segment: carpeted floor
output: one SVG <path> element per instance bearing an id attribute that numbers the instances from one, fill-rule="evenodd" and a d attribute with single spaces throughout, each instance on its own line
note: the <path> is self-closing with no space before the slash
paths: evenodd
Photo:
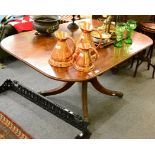
<path id="1" fill-rule="evenodd" d="M 155 79 L 151 79 L 152 72 L 152 68 L 148 71 L 146 68 L 146 64 L 142 64 L 138 71 L 137 77 L 135 78 L 132 77 L 133 73 L 133 69 L 124 68 L 120 69 L 117 74 L 112 74 L 110 71 L 101 76 L 98 77 L 99 81 L 106 87 L 124 92 L 124 95 L 122 99 L 116 97 L 112 97 L 104 95 L 98 92 L 90 85 L 88 93 L 89 95 L 89 111 L 91 122 L 89 128 L 92 133 L 91 138 L 99 139 L 100 138 L 106 139 L 117 138 L 155 138 Z M 21 127 L 35 138 L 73 138 L 79 131 L 73 127 L 60 120 L 47 112 L 36 105 L 18 95 L 13 92 L 8 92 L 0 95 L 0 111 L 3 111 L 5 113 L 20 125 Z M 19 61 L 15 60 L 10 60 L 5 62 L 6 67 L 0 70 L 0 85 L 8 78 L 19 81 L 28 87 L 36 91 L 44 90 L 50 88 L 57 87 L 61 82 L 56 81 L 46 78 L 23 63 Z M 49 98 L 64 106 L 81 115 L 81 101 L 80 92 L 81 84 L 76 84 L 67 91 L 59 95 L 51 96 Z"/>
<path id="2" fill-rule="evenodd" d="M 1 63 L 0 64 L 0 69 L 4 69 L 5 65 Z"/>

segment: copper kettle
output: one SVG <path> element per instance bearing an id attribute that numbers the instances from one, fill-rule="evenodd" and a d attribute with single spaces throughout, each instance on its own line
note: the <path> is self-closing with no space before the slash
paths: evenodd
<path id="1" fill-rule="evenodd" d="M 67 67 L 72 65 L 73 58 L 72 58 L 75 48 L 75 44 L 73 39 L 68 35 L 68 33 L 61 31 L 57 31 L 54 33 L 56 38 L 57 38 L 57 42 L 52 51 L 51 54 L 49 61 L 49 62 L 52 66 L 61 67 Z M 71 40 L 72 45 L 70 46 L 69 46 L 67 41 L 70 40 Z M 73 47 L 74 47 L 74 48 L 70 48 Z"/>
<path id="2" fill-rule="evenodd" d="M 98 56 L 98 51 L 88 43 L 80 43 L 76 49 L 74 54 L 73 57 L 74 61 L 73 59 L 73 66 L 76 70 L 85 72 L 89 72 L 94 69 L 95 66 L 93 62 L 97 59 L 99 55 Z"/>
<path id="3" fill-rule="evenodd" d="M 100 47 L 100 46 L 102 42 L 102 36 L 100 32 L 98 30 L 94 29 L 93 30 L 93 25 L 91 23 L 87 22 L 83 22 L 79 24 L 80 28 L 82 32 L 80 36 L 78 42 L 77 40 L 77 45 L 80 43 L 88 43 L 92 46 L 91 47 L 97 48 Z M 95 46 L 91 33 L 92 32 L 95 31 L 98 33 L 99 33 L 100 38 L 99 43 L 97 47 Z"/>

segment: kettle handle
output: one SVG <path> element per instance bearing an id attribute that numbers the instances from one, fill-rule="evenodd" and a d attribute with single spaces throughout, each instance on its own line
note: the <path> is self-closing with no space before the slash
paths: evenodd
<path id="1" fill-rule="evenodd" d="M 97 50 L 95 49 L 97 48 L 92 47 L 88 48 L 93 50 L 90 50 L 90 55 L 93 51 L 94 52 L 96 53 L 90 56 L 92 61 L 93 61 L 93 62 L 99 58 L 99 54 Z"/>
<path id="2" fill-rule="evenodd" d="M 73 53 L 75 52 L 76 46 L 75 42 L 72 37 L 68 36 L 67 39 L 68 40 L 69 38 L 72 42 L 74 46 Z"/>
<path id="3" fill-rule="evenodd" d="M 98 46 L 97 45 L 96 49 L 100 47 L 102 42 L 102 36 L 100 32 L 98 30 L 94 29 L 91 31 L 95 31 L 98 32 L 99 36 L 100 36 L 100 40 Z"/>

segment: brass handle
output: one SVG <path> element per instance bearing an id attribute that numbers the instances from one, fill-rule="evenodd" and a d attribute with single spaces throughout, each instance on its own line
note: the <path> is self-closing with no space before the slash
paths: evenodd
<path id="1" fill-rule="evenodd" d="M 91 59 L 93 62 L 99 58 L 99 56 L 98 51 L 93 47 L 88 48 L 93 50 L 90 50 L 91 57 Z M 95 52 L 95 54 L 91 54 L 93 52 Z"/>
<path id="2" fill-rule="evenodd" d="M 98 30 L 95 29 L 91 31 L 95 31 L 98 32 L 99 36 L 100 36 L 100 40 L 98 46 L 97 45 L 96 49 L 99 48 L 102 42 L 102 36 L 100 32 Z"/>
<path id="3" fill-rule="evenodd" d="M 77 50 L 73 53 L 72 57 L 73 61 L 73 64 L 76 60 L 76 59 L 80 52 L 79 49 L 76 49 Z"/>
<path id="4" fill-rule="evenodd" d="M 75 42 L 72 37 L 68 36 L 67 39 L 70 39 L 73 43 L 74 46 L 73 53 L 75 52 L 76 46 Z"/>

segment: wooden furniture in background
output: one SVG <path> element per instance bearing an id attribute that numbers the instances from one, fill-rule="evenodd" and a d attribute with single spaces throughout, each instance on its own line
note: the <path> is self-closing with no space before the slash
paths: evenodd
<path id="1" fill-rule="evenodd" d="M 136 62 L 137 60 L 135 69 L 134 73 L 134 77 L 136 76 L 138 68 L 142 63 L 143 62 L 147 62 L 148 64 L 148 71 L 151 65 L 152 69 L 153 67 L 152 78 L 154 78 L 155 69 L 155 65 L 151 63 L 151 59 L 153 54 L 153 52 L 155 45 L 155 22 L 140 22 L 138 27 L 139 31 L 140 31 L 145 34 L 148 35 L 151 39 L 152 37 L 153 43 L 151 47 L 150 45 L 149 51 L 148 49 L 147 53 L 145 49 L 144 52 L 137 55 L 137 56 L 136 58 L 135 56 Z M 134 60 L 133 61 L 134 63 Z"/>

